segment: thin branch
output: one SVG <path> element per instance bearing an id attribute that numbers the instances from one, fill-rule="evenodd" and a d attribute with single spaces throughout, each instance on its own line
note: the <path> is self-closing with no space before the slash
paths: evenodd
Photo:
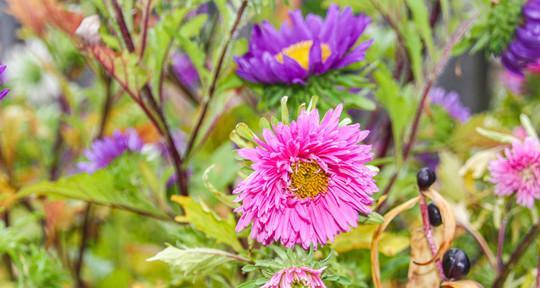
<path id="1" fill-rule="evenodd" d="M 88 202 L 84 211 L 82 228 L 81 231 L 81 239 L 78 251 L 77 258 L 74 265 L 74 269 L 75 279 L 77 283 L 78 287 L 86 287 L 81 273 L 84 262 L 85 251 L 88 245 L 89 236 L 91 229 L 91 225 L 92 221 L 91 218 L 92 205 Z M 112 80 L 108 75 L 103 75 L 106 87 L 105 95 L 105 99 L 100 120 L 99 130 L 97 135 L 95 139 L 99 139 L 103 137 L 105 130 L 106 124 L 110 115 L 110 111 L 112 104 L 113 97 L 112 88 Z"/>
<path id="2" fill-rule="evenodd" d="M 461 223 L 461 222 L 457 224 L 470 234 L 475 240 L 488 260 L 489 264 L 491 265 L 493 269 L 497 270 L 497 261 L 495 256 L 489 247 L 488 243 L 482 235 L 467 223 Z"/>
<path id="3" fill-rule="evenodd" d="M 513 267 L 516 265 L 532 243 L 536 240 L 538 235 L 540 232 L 540 222 L 533 225 L 529 231 L 519 244 L 511 255 L 509 260 L 504 266 L 502 271 L 498 275 L 493 285 L 493 288 L 501 288 L 504 284 Z"/>
<path id="4" fill-rule="evenodd" d="M 428 80 L 423 89 L 422 96 L 416 111 L 408 141 L 403 152 L 403 158 L 404 162 L 408 160 L 412 148 L 415 143 L 420 121 L 422 115 L 426 104 L 429 93 L 433 85 L 443 70 L 451 56 L 451 51 L 455 45 L 459 42 L 470 28 L 476 19 L 476 17 L 473 17 L 460 26 L 451 38 L 447 45 L 445 47 L 440 60 L 428 76 Z M 395 183 L 400 169 L 399 169 L 392 175 L 388 184 L 382 192 L 382 196 L 386 196 L 388 194 Z M 384 207 L 384 201 L 379 207 Z"/>
<path id="5" fill-rule="evenodd" d="M 16 275 L 14 270 L 13 267 L 11 256 L 7 253 L 5 253 L 3 257 L 9 277 L 12 281 L 16 281 Z M 5 227 L 9 227 L 10 223 L 10 219 L 9 210 L 5 210 L 2 216 L 4 223 Z"/>
<path id="6" fill-rule="evenodd" d="M 148 29 L 149 27 L 149 21 L 151 13 L 150 9 L 152 0 L 147 0 L 144 11 L 144 19 L 141 39 L 141 43 L 140 58 L 138 59 L 142 59 L 144 56 L 147 44 Z"/>
<path id="7" fill-rule="evenodd" d="M 103 104 L 101 120 L 100 119 L 100 124 L 97 137 L 95 138 L 99 139 L 103 137 L 107 125 L 107 121 L 109 117 L 111 108 L 112 108 L 113 98 L 112 87 L 111 78 L 107 76 L 105 76 L 106 94 L 106 98 Z"/>
<path id="8" fill-rule="evenodd" d="M 208 111 L 209 105 L 215 93 L 217 87 L 217 83 L 223 66 L 226 54 L 238 27 L 241 19 L 246 9 L 248 4 L 248 0 L 243 0 L 239 9 L 237 13 L 235 21 L 229 33 L 229 37 L 225 43 L 219 55 L 218 62 L 213 74 L 210 86 L 209 85 L 208 96 L 204 100 L 201 111 L 188 143 L 185 154 L 185 158 L 188 158 L 193 148 L 195 142 L 199 133 Z"/>
<path id="9" fill-rule="evenodd" d="M 497 273 L 501 273 L 504 268 L 503 257 L 503 251 L 505 238 L 506 230 L 507 225 L 510 220 L 511 216 L 511 213 L 508 213 L 502 220 L 499 229 L 498 233 L 497 252 Z M 510 210 L 512 201 L 507 201 L 504 211 L 509 212 Z"/>
<path id="10" fill-rule="evenodd" d="M 53 145 L 52 156 L 53 154 L 53 160 L 50 167 L 49 174 L 49 180 L 56 180 L 59 176 L 59 172 L 62 156 L 62 148 L 64 144 L 64 140 L 62 136 L 62 129 L 65 124 L 63 118 L 64 115 L 69 115 L 70 111 L 69 105 L 63 94 L 61 94 L 58 99 L 58 103 L 60 107 L 61 113 L 60 118 L 57 129 L 55 141 Z"/>
<path id="11" fill-rule="evenodd" d="M 135 48 L 133 40 L 129 31 L 123 14 L 122 9 L 117 0 L 111 0 L 111 3 L 115 12 L 117 21 L 118 22 L 120 31 L 125 44 L 129 52 L 133 53 L 135 50 Z"/>
<path id="12" fill-rule="evenodd" d="M 117 78 L 114 73 L 110 73 L 139 106 L 143 109 L 145 113 L 160 134 L 165 137 L 167 143 L 170 156 L 171 156 L 177 177 L 177 184 L 182 195 L 188 195 L 187 176 L 183 169 L 183 161 L 180 154 L 177 149 L 169 127 L 165 118 L 163 111 L 155 99 L 149 85 L 145 84 L 141 93 L 144 98 L 150 105 L 151 110 L 145 105 L 145 101 L 136 95 Z M 135 49 L 131 35 L 125 21 L 121 8 L 116 0 L 110 0 L 116 12 L 118 25 L 122 33 L 122 37 L 127 47 L 129 52 L 133 53 Z M 103 62 L 98 57 L 98 61 Z M 157 116 L 158 119 L 154 118 Z"/>
<path id="13" fill-rule="evenodd" d="M 420 190 L 420 204 L 419 202 L 421 212 L 424 235 L 427 241 L 431 251 L 432 257 L 434 257 L 437 253 L 437 246 L 434 239 L 429 220 L 428 210 L 427 206 L 427 202 L 424 195 Z M 439 277 L 444 280 L 446 279 L 442 266 L 440 259 L 435 261 L 435 265 L 437 268 L 439 273 Z"/>

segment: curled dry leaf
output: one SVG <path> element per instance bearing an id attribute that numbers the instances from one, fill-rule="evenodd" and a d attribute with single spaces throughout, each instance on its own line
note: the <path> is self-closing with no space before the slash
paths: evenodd
<path id="1" fill-rule="evenodd" d="M 435 262 L 428 265 L 419 266 L 421 265 L 416 265 L 412 259 L 415 259 L 431 257 L 432 253 L 429 245 L 423 231 L 422 227 L 416 227 L 412 229 L 411 240 L 411 259 L 409 267 L 408 276 L 407 288 L 422 287 L 438 287 L 441 281 Z"/>
<path id="2" fill-rule="evenodd" d="M 443 238 L 439 247 L 436 254 L 428 261 L 422 262 L 415 261 L 415 264 L 420 265 L 428 265 L 441 258 L 444 254 L 450 247 L 451 244 L 454 237 L 456 226 L 456 221 L 450 205 L 448 203 L 435 189 L 430 189 L 424 192 L 426 196 L 432 200 L 435 205 L 439 208 L 442 217 L 443 223 Z"/>
<path id="3" fill-rule="evenodd" d="M 375 288 L 381 288 L 382 284 L 380 278 L 380 274 L 379 257 L 378 253 L 379 249 L 379 242 L 382 235 L 384 231 L 393 219 L 402 212 L 412 208 L 419 200 L 419 195 L 398 206 L 394 208 L 385 214 L 383 223 L 379 225 L 377 229 L 373 235 L 373 239 L 371 243 L 371 264 L 372 278 Z"/>
<path id="4" fill-rule="evenodd" d="M 461 280 L 459 281 L 455 281 L 443 282 L 441 285 L 442 288 L 483 288 L 483 287 L 480 283 L 470 280 Z"/>

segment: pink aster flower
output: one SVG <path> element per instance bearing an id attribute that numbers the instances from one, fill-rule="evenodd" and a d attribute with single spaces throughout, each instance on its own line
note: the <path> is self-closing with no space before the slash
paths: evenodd
<path id="1" fill-rule="evenodd" d="M 292 267 L 281 270 L 273 275 L 271 279 L 264 285 L 260 288 L 292 288 L 296 287 L 317 288 L 324 288 L 326 287 L 320 277 L 324 269 L 325 268 L 316 270 L 311 268 L 305 267 Z"/>
<path id="2" fill-rule="evenodd" d="M 510 148 L 505 148 L 504 155 L 499 155 L 498 159 L 491 161 L 489 165 L 491 176 L 490 181 L 495 184 L 495 193 L 500 196 L 507 196 L 516 193 L 518 204 L 532 208 L 535 199 L 540 199 L 540 144 L 538 140 L 532 137 L 529 137 L 522 141 L 515 141 Z"/>
<path id="3" fill-rule="evenodd" d="M 357 226 L 359 213 L 366 214 L 371 212 L 370 206 L 373 202 L 371 195 L 378 190 L 373 179 L 376 173 L 364 165 L 372 159 L 371 146 L 359 144 L 370 132 L 360 130 L 359 124 L 349 125 L 340 125 L 339 120 L 343 107 L 339 105 L 335 110 L 329 110 L 321 122 L 318 111 L 302 112 L 296 121 L 289 124 L 278 123 L 270 130 L 264 130 L 261 138 L 255 137 L 256 147 L 238 150 L 240 156 L 252 162 L 253 173 L 237 186 L 234 192 L 242 204 L 236 211 L 242 213 L 237 226 L 237 232 L 252 224 L 251 237 L 265 245 L 279 241 L 288 248 L 300 243 L 304 249 L 333 241 L 336 235 Z"/>

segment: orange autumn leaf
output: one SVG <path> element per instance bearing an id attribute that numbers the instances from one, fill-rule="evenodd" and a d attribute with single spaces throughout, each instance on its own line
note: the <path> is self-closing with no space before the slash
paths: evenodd
<path id="1" fill-rule="evenodd" d="M 73 35 L 80 24 L 84 16 L 82 14 L 71 11 L 68 10 L 55 0 L 27 0 L 23 1 L 17 0 L 7 0 L 8 8 L 8 12 L 14 16 L 22 25 L 30 29 L 39 36 L 43 36 L 48 25 L 53 26 L 71 35 Z"/>

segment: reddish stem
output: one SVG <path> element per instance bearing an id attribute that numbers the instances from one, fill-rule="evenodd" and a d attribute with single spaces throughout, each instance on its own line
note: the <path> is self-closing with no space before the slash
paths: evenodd
<path id="1" fill-rule="evenodd" d="M 437 245 L 433 236 L 429 220 L 429 216 L 428 211 L 427 202 L 424 195 L 420 190 L 420 204 L 419 202 L 421 213 L 423 226 L 424 234 L 430 248 L 432 256 L 433 258 L 437 253 Z M 440 259 L 435 261 L 435 265 L 438 269 L 440 278 L 444 281 L 446 279 Z"/>
<path id="2" fill-rule="evenodd" d="M 211 83 L 209 87 L 208 93 L 208 97 L 204 99 L 200 114 L 197 120 L 190 138 L 187 145 L 185 155 L 186 159 L 190 154 L 199 133 L 208 111 L 209 105 L 215 93 L 217 87 L 217 83 L 223 66 L 228 49 L 231 43 L 235 33 L 239 25 L 243 14 L 246 9 L 248 4 L 248 0 L 243 0 L 241 5 L 237 13 L 235 21 L 229 33 L 229 37 L 225 43 L 221 50 L 216 68 L 214 71 Z"/>

